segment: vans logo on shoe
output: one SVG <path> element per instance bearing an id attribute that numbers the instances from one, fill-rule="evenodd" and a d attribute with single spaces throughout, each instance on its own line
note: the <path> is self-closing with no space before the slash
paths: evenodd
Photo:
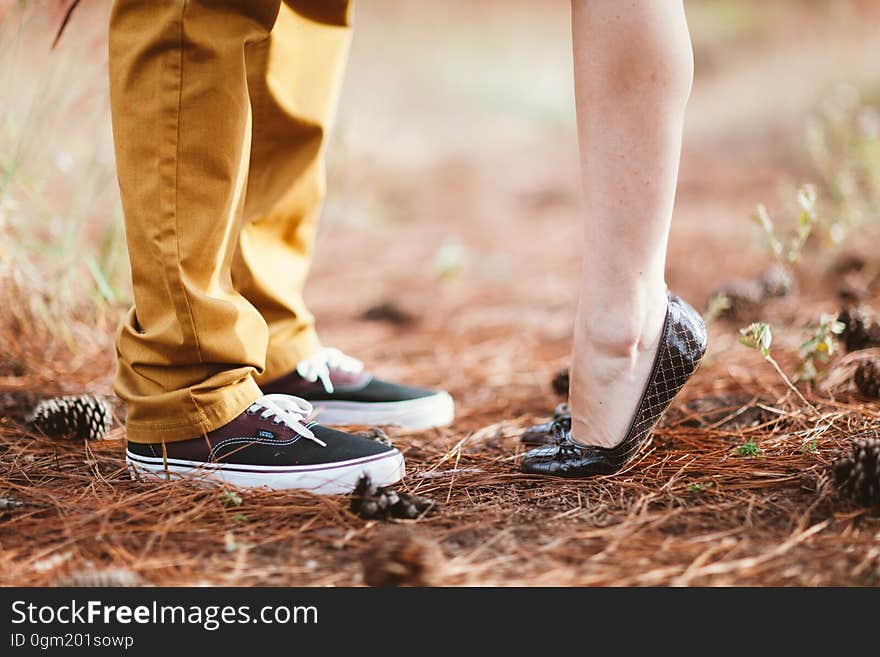
<path id="1" fill-rule="evenodd" d="M 276 438 L 276 434 L 266 430 L 259 430 L 257 434 L 258 439 L 259 438 L 274 439 Z"/>

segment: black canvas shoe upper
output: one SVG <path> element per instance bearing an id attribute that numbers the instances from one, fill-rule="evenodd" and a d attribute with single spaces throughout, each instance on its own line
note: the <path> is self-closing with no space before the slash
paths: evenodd
<path id="1" fill-rule="evenodd" d="M 364 371 L 360 362 L 334 349 L 323 349 L 307 367 L 300 366 L 296 370 L 269 382 L 260 384 L 265 393 L 293 395 L 314 402 L 338 401 L 368 403 L 381 403 L 407 401 L 426 398 L 437 394 L 436 390 L 399 384 L 382 380 Z"/>
<path id="2" fill-rule="evenodd" d="M 264 396 L 244 412 L 222 427 L 198 438 L 164 443 L 165 458 L 204 463 L 211 462 L 263 466 L 298 465 L 325 465 L 396 452 L 394 448 L 360 436 L 350 434 L 305 421 L 304 417 L 293 427 L 290 422 L 278 421 L 279 416 L 265 406 L 267 398 L 270 404 L 275 396 Z M 130 443 L 126 446 L 130 454 L 156 458 L 163 458 L 163 444 Z"/>

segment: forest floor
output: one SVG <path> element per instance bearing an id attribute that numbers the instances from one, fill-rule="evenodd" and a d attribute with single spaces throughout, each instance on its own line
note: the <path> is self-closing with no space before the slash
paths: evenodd
<path id="1" fill-rule="evenodd" d="M 619 475 L 572 482 L 523 476 L 517 469 L 522 429 L 546 418 L 560 400 L 550 382 L 567 364 L 578 278 L 579 192 L 571 97 L 567 3 L 449 3 L 440 10 L 389 1 L 362 7 L 330 165 L 330 192 L 307 296 L 324 342 L 362 358 L 379 376 L 448 389 L 457 401 L 457 421 L 447 428 L 417 433 L 386 430 L 406 458 L 408 473 L 401 488 L 435 499 L 437 512 L 415 520 L 366 521 L 350 512 L 347 499 L 292 492 L 238 491 L 239 499 L 185 482 L 149 484 L 131 480 L 123 464 L 124 428 L 118 422 L 104 440 L 87 442 L 40 437 L 22 421 L 35 399 L 58 393 L 111 393 L 113 327 L 121 307 L 72 317 L 64 336 L 33 319 L 21 297 L 30 288 L 20 277 L 4 278 L 3 362 L 0 366 L 0 498 L 22 503 L 0 510 L 0 585 L 52 585 L 116 567 L 125 581 L 161 585 L 359 585 L 373 577 L 361 557 L 380 554 L 392 540 L 428 546 L 421 581 L 444 585 L 880 585 L 880 517 L 840 497 L 830 479 L 829 463 L 858 434 L 880 432 L 880 403 L 862 398 L 843 382 L 798 384 L 816 411 L 804 405 L 760 354 L 739 344 L 739 328 L 756 318 L 774 327 L 772 353 L 790 376 L 799 362 L 798 348 L 822 313 L 837 313 L 846 299 L 877 304 L 877 251 L 858 235 L 837 252 L 812 239 L 794 271 L 796 290 L 749 310 L 755 316 L 711 322 L 709 354 L 638 458 Z M 869 104 L 880 85 L 869 78 L 880 51 L 878 31 L 850 16 L 817 15 L 812 3 L 784 3 L 787 11 L 767 9 L 761 26 L 721 34 L 704 9 L 691 18 L 698 61 L 669 255 L 668 285 L 702 312 L 713 290 L 736 278 L 752 278 L 774 263 L 750 217 L 760 201 L 777 217 L 790 216 L 796 185 L 814 180 L 805 135 L 812 118 L 855 88 Z M 366 321 L 365 309 L 387 301 L 411 314 L 412 322 Z M 839 352 L 828 366 L 842 372 Z M 754 455 L 736 449 L 752 442 Z"/>

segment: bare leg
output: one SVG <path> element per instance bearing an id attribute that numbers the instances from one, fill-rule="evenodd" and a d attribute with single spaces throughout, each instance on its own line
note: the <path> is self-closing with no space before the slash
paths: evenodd
<path id="1" fill-rule="evenodd" d="M 617 445 L 624 437 L 653 364 L 666 312 L 665 259 L 678 171 L 685 108 L 693 77 L 692 49 L 681 0 L 572 0 L 572 18 L 576 99 L 584 198 L 584 248 L 581 291 L 575 324 L 570 396 L 573 439 L 581 443 L 605 446 Z"/>

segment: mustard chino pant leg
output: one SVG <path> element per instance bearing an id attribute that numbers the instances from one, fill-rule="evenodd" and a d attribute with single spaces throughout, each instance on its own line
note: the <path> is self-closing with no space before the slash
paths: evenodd
<path id="1" fill-rule="evenodd" d="M 239 238 L 239 248 L 233 261 L 232 274 L 235 288 L 256 307 L 268 324 L 270 337 L 265 372 L 257 381 L 267 381 L 292 371 L 301 360 L 320 348 L 312 317 L 303 302 L 302 291 L 310 266 L 317 222 L 326 189 L 324 157 L 325 146 L 335 110 L 348 53 L 351 9 L 346 0 L 285 0 L 269 39 L 249 46 L 247 53 L 248 77 L 254 119 L 251 159 L 245 207 L 246 225 Z"/>
<path id="2" fill-rule="evenodd" d="M 244 53 L 246 45 L 267 39 L 278 13 L 281 0 L 116 0 L 110 22 L 110 74 L 111 104 L 118 173 L 124 211 L 135 304 L 119 331 L 116 391 L 128 404 L 128 438 L 135 442 L 177 441 L 195 437 L 226 424 L 261 394 L 253 376 L 263 371 L 269 331 L 259 311 L 232 287 L 230 269 L 241 225 L 250 148 L 251 113 Z"/>

